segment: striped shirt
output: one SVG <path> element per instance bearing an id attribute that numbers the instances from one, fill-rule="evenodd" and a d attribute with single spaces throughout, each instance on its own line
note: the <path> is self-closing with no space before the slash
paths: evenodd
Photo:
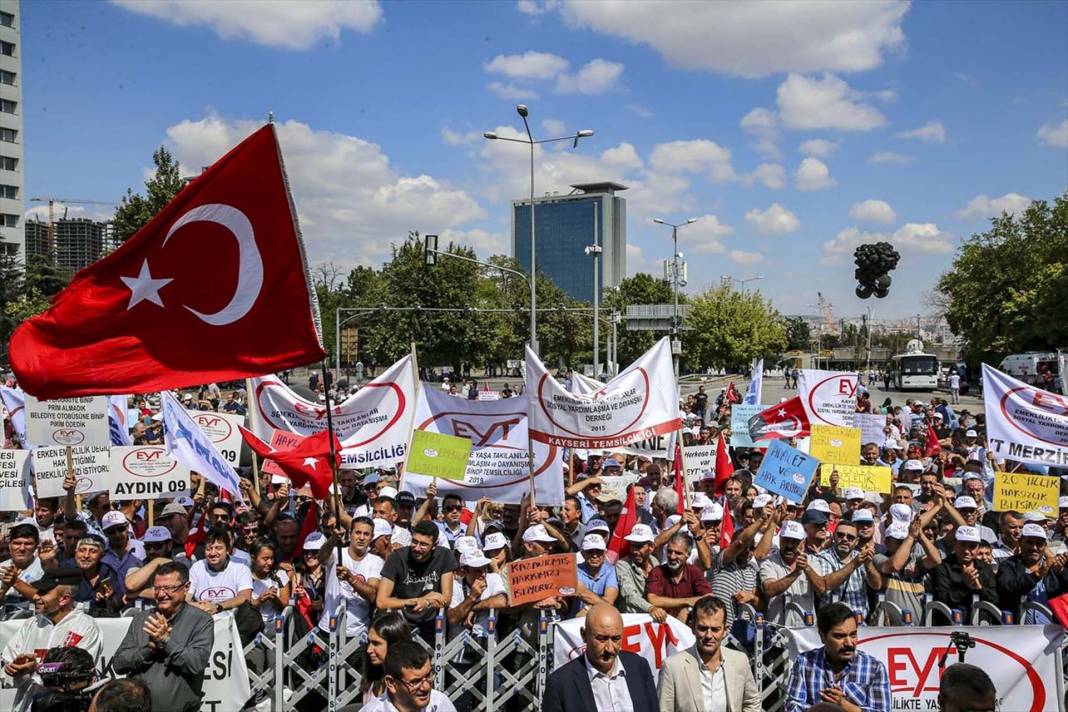
<path id="1" fill-rule="evenodd" d="M 849 701 L 867 712 L 890 712 L 891 696 L 888 676 L 884 665 L 873 657 L 857 650 L 852 660 L 836 675 L 831 669 L 826 658 L 825 648 L 821 647 L 800 655 L 795 662 L 790 675 L 784 712 L 803 712 L 811 706 L 821 702 L 820 690 L 834 686 L 839 687 Z"/>
<path id="2" fill-rule="evenodd" d="M 733 598 L 734 594 L 740 591 L 754 591 L 758 582 L 760 564 L 756 558 L 750 555 L 745 563 L 740 563 L 739 557 L 723 566 L 722 561 L 722 554 L 717 554 L 714 574 L 708 576 L 712 587 L 713 594 L 724 603 L 726 616 L 726 628 L 729 632 L 738 612 L 738 607 Z"/>
<path id="3" fill-rule="evenodd" d="M 848 605 L 852 610 L 861 612 L 863 619 L 867 618 L 869 606 L 868 599 L 868 589 L 864 566 L 860 566 L 852 572 L 846 580 L 836 588 L 825 593 L 821 599 L 821 603 L 825 605 L 831 602 L 842 602 Z M 826 576 L 844 567 L 858 555 L 856 551 L 852 552 L 849 558 L 844 561 L 838 556 L 836 549 L 833 547 L 815 557 L 822 568 L 820 573 Z"/>

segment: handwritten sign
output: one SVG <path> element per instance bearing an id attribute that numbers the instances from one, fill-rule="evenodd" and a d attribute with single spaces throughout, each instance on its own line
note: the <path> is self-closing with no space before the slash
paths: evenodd
<path id="1" fill-rule="evenodd" d="M 190 488 L 190 471 L 167 454 L 163 445 L 112 447 L 110 451 L 111 462 L 109 483 L 110 499 L 117 501 L 136 499 L 152 499 L 169 498 L 188 495 Z"/>
<path id="2" fill-rule="evenodd" d="M 754 480 L 754 484 L 767 490 L 772 493 L 780 495 L 792 502 L 801 504 L 820 463 L 817 459 L 789 446 L 778 440 L 774 440 L 769 447 Z"/>
<path id="3" fill-rule="evenodd" d="M 839 478 L 837 487 L 841 490 L 851 487 L 856 487 L 866 492 L 873 492 L 889 494 L 892 490 L 892 472 L 890 467 L 853 465 L 823 464 L 821 468 L 821 486 L 829 486 L 832 472 L 837 470 Z"/>
<path id="4" fill-rule="evenodd" d="M 750 438 L 748 423 L 751 418 L 770 406 L 759 404 L 733 404 L 731 408 L 730 433 L 730 447 L 754 447 L 756 443 Z"/>
<path id="5" fill-rule="evenodd" d="M 406 473 L 440 478 L 450 480 L 464 480 L 473 445 L 472 439 L 425 430 L 416 430 L 413 434 L 409 458 L 406 464 Z"/>
<path id="6" fill-rule="evenodd" d="M 683 448 L 684 457 L 685 475 L 686 482 L 690 483 L 703 479 L 706 472 L 715 471 L 717 444 L 689 446 Z"/>
<path id="7" fill-rule="evenodd" d="M 996 472 L 995 477 L 993 507 L 994 511 L 1017 511 L 1023 513 L 1039 511 L 1046 515 L 1055 517 L 1058 512 L 1058 502 L 1060 478 L 1047 475 Z"/>
<path id="8" fill-rule="evenodd" d="M 298 434 L 291 432 L 276 429 L 272 431 L 270 442 L 271 448 L 275 450 L 288 450 L 293 448 L 300 442 L 301 438 Z M 266 459 L 262 462 L 261 471 L 272 476 L 272 483 L 276 484 L 289 481 L 283 470 L 272 460 Z"/>
<path id="9" fill-rule="evenodd" d="M 885 429 L 886 425 L 886 416 L 882 414 L 857 413 L 856 418 L 855 427 L 859 428 L 861 432 L 861 440 L 862 444 L 875 443 L 881 447 L 886 439 Z"/>
<path id="10" fill-rule="evenodd" d="M 80 397 L 42 401 L 28 394 L 25 398 L 26 434 L 28 442 L 38 446 L 83 446 L 87 445 L 108 446 L 111 442 L 108 415 L 108 396 Z"/>
<path id="11" fill-rule="evenodd" d="M 575 554 L 557 554 L 513 561 L 509 563 L 507 577 L 509 593 L 509 606 L 516 606 L 536 602 L 555 595 L 574 595 L 577 587 L 577 571 Z"/>
<path id="12" fill-rule="evenodd" d="M 813 424 L 811 428 L 811 437 L 809 454 L 824 463 L 858 464 L 860 459 L 861 433 L 860 429 L 817 424 Z"/>
<path id="13" fill-rule="evenodd" d="M 110 466 L 110 447 L 91 446 L 72 448 L 71 456 L 76 482 L 75 494 L 86 494 L 106 490 L 107 486 L 106 480 Z M 67 471 L 66 447 L 49 447 L 34 449 L 32 458 L 37 488 L 37 496 L 44 498 L 65 496 L 63 485 Z"/>
<path id="14" fill-rule="evenodd" d="M 640 475 L 636 474 L 625 474 L 627 475 L 601 477 L 601 496 L 610 494 L 621 502 L 626 502 L 626 491 L 628 486 L 635 483 L 640 479 Z"/>
<path id="15" fill-rule="evenodd" d="M 32 477 L 29 465 L 30 450 L 0 449 L 0 511 L 23 511 L 31 508 L 31 491 L 30 484 Z"/>

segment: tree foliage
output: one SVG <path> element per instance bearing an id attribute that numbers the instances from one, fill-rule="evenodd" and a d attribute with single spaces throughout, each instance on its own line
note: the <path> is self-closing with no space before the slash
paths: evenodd
<path id="1" fill-rule="evenodd" d="M 1004 354 L 1032 350 L 1046 351 L 1068 345 L 1068 319 L 1063 318 L 1068 298 L 1068 191 L 1050 205 L 1045 201 L 1034 201 L 1021 215 L 1003 214 L 993 219 L 990 230 L 972 236 L 961 245 L 950 269 L 940 277 L 937 288 L 946 307 L 945 316 L 951 329 L 965 340 L 966 355 L 973 360 L 995 360 Z"/>
<path id="2" fill-rule="evenodd" d="M 645 273 L 640 273 L 621 281 L 617 289 L 609 290 L 604 305 L 624 315 L 628 306 L 642 304 L 671 304 L 673 299 L 672 288 L 669 282 Z M 663 332 L 628 330 L 624 321 L 618 326 L 619 358 L 620 368 L 624 368 L 655 344 L 657 340 L 664 336 Z M 680 293 L 680 303 L 686 302 L 686 295 Z"/>
<path id="3" fill-rule="evenodd" d="M 785 350 L 787 343 L 786 326 L 783 318 L 759 292 L 739 292 L 732 289 L 729 283 L 722 282 L 690 299 L 686 319 L 686 329 L 683 333 L 684 359 L 688 370 L 702 370 L 708 367 L 721 368 L 733 368 L 747 366 L 755 357 L 773 361 Z"/>
<path id="4" fill-rule="evenodd" d="M 812 348 L 812 338 L 811 329 L 807 321 L 800 317 L 794 316 L 786 318 L 785 322 L 786 338 L 786 351 L 793 351 L 798 350 L 807 351 Z"/>
<path id="5" fill-rule="evenodd" d="M 167 149 L 162 146 L 153 153 L 155 169 L 154 175 L 145 181 L 145 196 L 128 189 L 113 217 L 113 226 L 118 240 L 124 242 L 148 222 L 177 195 L 185 184 L 180 175 L 180 166 Z"/>

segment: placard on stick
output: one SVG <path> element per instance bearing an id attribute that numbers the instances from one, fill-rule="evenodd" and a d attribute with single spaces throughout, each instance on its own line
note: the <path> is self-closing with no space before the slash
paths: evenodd
<path id="1" fill-rule="evenodd" d="M 829 486 L 832 472 L 837 470 L 839 477 L 838 486 L 840 490 L 850 487 L 856 487 L 868 492 L 874 492 L 887 494 L 891 493 L 892 485 L 892 468 L 879 466 L 825 464 L 820 467 L 821 477 L 820 486 Z"/>
<path id="2" fill-rule="evenodd" d="M 536 557 L 529 559 L 519 559 L 509 563 L 507 577 L 510 607 L 536 602 L 555 595 L 573 595 L 577 587 L 577 567 L 575 554 L 570 553 Z"/>
<path id="3" fill-rule="evenodd" d="M 1023 513 L 1039 511 L 1050 517 L 1055 517 L 1058 512 L 1058 501 L 1061 478 L 1049 475 L 995 472 L 995 480 L 993 506 L 994 511 L 1015 511 Z"/>
<path id="4" fill-rule="evenodd" d="M 809 454 L 824 463 L 858 464 L 860 459 L 861 439 L 861 432 L 859 428 L 854 428 L 817 424 L 813 424 L 811 428 L 811 434 Z"/>
<path id="5" fill-rule="evenodd" d="M 73 447 L 89 445 L 110 446 L 110 437 L 107 396 L 81 397 L 41 401 L 27 393 L 25 401 L 27 440 L 34 445 L 43 447 L 56 445 Z"/>
<path id="6" fill-rule="evenodd" d="M 110 499 L 118 501 L 137 499 L 155 499 L 175 497 L 188 495 L 190 490 L 190 471 L 168 455 L 163 445 L 143 445 L 111 448 Z"/>
<path id="7" fill-rule="evenodd" d="M 774 440 L 769 447 L 754 480 L 754 484 L 771 492 L 782 496 L 792 502 L 799 503 L 803 501 L 820 462 L 817 459 L 787 445 L 779 440 Z"/>
<path id="8" fill-rule="evenodd" d="M 410 452 L 405 471 L 416 474 L 451 480 L 464 480 L 473 445 L 472 439 L 424 430 L 416 430 L 413 434 Z"/>
<path id="9" fill-rule="evenodd" d="M 86 494 L 106 490 L 108 486 L 108 476 L 110 469 L 110 448 L 97 446 L 72 448 L 72 460 L 76 483 L 75 494 Z M 43 447 L 34 450 L 32 458 L 38 497 L 61 497 L 65 495 L 63 485 L 67 471 L 66 447 Z"/>

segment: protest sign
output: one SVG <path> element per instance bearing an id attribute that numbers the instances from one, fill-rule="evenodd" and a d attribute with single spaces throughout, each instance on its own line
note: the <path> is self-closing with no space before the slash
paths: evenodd
<path id="1" fill-rule="evenodd" d="M 80 397 L 42 401 L 27 393 L 25 399 L 26 441 L 38 446 L 76 446 L 87 445 L 108 446 L 111 442 L 108 413 L 108 398 L 104 396 Z"/>
<path id="2" fill-rule="evenodd" d="M 238 426 L 245 426 L 245 416 L 221 412 L 189 411 L 191 418 L 211 441 L 225 460 L 232 466 L 237 467 L 240 459 L 242 439 Z"/>
<path id="3" fill-rule="evenodd" d="M 623 636 L 620 649 L 643 656 L 655 675 L 669 656 L 692 647 L 696 642 L 691 628 L 672 616 L 668 616 L 664 623 L 657 623 L 647 614 L 623 614 Z M 584 619 L 578 618 L 555 622 L 553 633 L 554 638 L 553 648 L 554 668 L 558 668 L 585 653 L 585 643 L 580 632 L 584 626 Z"/>
<path id="4" fill-rule="evenodd" d="M 273 430 L 271 434 L 269 444 L 273 450 L 289 450 L 296 446 L 300 440 L 300 436 L 288 431 L 277 430 Z M 261 462 L 261 472 L 272 475 L 280 480 L 272 479 L 272 483 L 277 483 L 283 481 L 288 481 L 288 477 L 284 472 L 273 460 L 266 459 Z"/>
<path id="5" fill-rule="evenodd" d="M 754 480 L 754 484 L 795 503 L 802 502 L 819 464 L 818 460 L 795 449 L 778 440 L 772 440 Z"/>
<path id="6" fill-rule="evenodd" d="M 857 413 L 854 426 L 860 429 L 861 435 L 861 444 L 864 445 L 871 443 L 875 443 L 881 447 L 886 439 L 885 429 L 886 425 L 886 416 L 882 414 Z"/>
<path id="7" fill-rule="evenodd" d="M 239 485 L 239 478 L 234 467 L 227 462 L 209 438 L 196 424 L 175 396 L 170 391 L 162 391 L 161 402 L 165 431 L 166 454 L 171 455 L 188 470 L 195 471 L 222 490 L 229 492 L 237 501 L 244 501 Z"/>
<path id="8" fill-rule="evenodd" d="M 706 473 L 715 470 L 717 443 L 707 445 L 683 447 L 683 461 L 685 468 L 685 479 L 689 483 L 702 479 Z"/>
<path id="9" fill-rule="evenodd" d="M 861 432 L 858 428 L 850 427 L 842 427 L 813 424 L 811 430 L 809 454 L 824 463 L 856 464 L 860 461 L 861 438 Z"/>
<path id="10" fill-rule="evenodd" d="M 335 432 L 342 445 L 342 469 L 357 469 L 376 466 L 390 467 L 404 461 L 415 410 L 416 380 L 413 368 L 413 357 L 409 355 L 398 361 L 372 381 L 363 384 L 357 392 L 341 403 L 333 403 L 332 419 Z M 251 429 L 262 441 L 269 442 L 274 429 L 293 432 L 305 437 L 327 429 L 326 405 L 304 400 L 274 375 L 252 379 L 252 391 L 250 395 Z"/>
<path id="11" fill-rule="evenodd" d="M 820 468 L 821 475 L 820 486 L 829 486 L 832 472 L 838 471 L 838 489 L 843 490 L 849 487 L 856 487 L 868 492 L 874 492 L 888 494 L 892 492 L 892 471 L 890 467 L 834 464 L 823 464 Z"/>
<path id="12" fill-rule="evenodd" d="M 571 596 L 576 592 L 577 579 L 576 554 L 567 553 L 514 560 L 507 565 L 507 580 L 510 606 L 516 606 L 536 602 L 555 595 Z"/>
<path id="13" fill-rule="evenodd" d="M 85 494 L 106 490 L 108 473 L 110 468 L 110 447 L 89 446 L 85 447 L 72 448 L 71 456 L 76 482 L 75 494 Z M 68 468 L 66 447 L 62 447 L 35 448 L 32 458 L 38 497 L 60 497 L 66 495 L 63 485 Z"/>
<path id="14" fill-rule="evenodd" d="M 801 369 L 798 378 L 798 391 L 811 425 L 821 424 L 847 427 L 853 427 L 855 422 L 858 375 L 854 373 L 809 369 Z"/>
<path id="15" fill-rule="evenodd" d="M 749 420 L 770 406 L 766 405 L 741 403 L 732 405 L 730 425 L 730 447 L 755 447 L 749 432 Z"/>
<path id="16" fill-rule="evenodd" d="M 30 467 L 30 450 L 0 449 L 0 511 L 20 511 L 32 508 L 32 493 L 31 489 L 32 475 Z"/>
<path id="17" fill-rule="evenodd" d="M 1060 488 L 1060 477 L 1037 474 L 995 472 L 993 507 L 994 511 L 1016 511 L 1022 513 L 1039 511 L 1051 518 L 1056 518 L 1058 511 L 1058 500 Z"/>
<path id="18" fill-rule="evenodd" d="M 117 501 L 136 499 L 153 499 L 168 498 L 188 495 L 190 490 L 190 470 L 166 453 L 164 445 L 114 446 L 110 451 L 110 472 L 109 481 L 110 499 Z"/>
<path id="19" fill-rule="evenodd" d="M 631 455 L 642 455 L 652 458 L 662 458 L 669 459 L 673 457 L 677 431 L 657 435 L 647 438 L 640 439 L 613 449 L 613 451 Z"/>
<path id="20" fill-rule="evenodd" d="M 628 486 L 635 483 L 640 479 L 640 475 L 636 474 L 626 474 L 617 476 L 601 476 L 601 495 L 613 495 L 621 502 L 626 501 L 626 491 Z"/>
<path id="21" fill-rule="evenodd" d="M 530 439 L 560 447 L 600 449 L 617 447 L 679 429 L 682 423 L 677 402 L 677 391 L 670 351 L 669 340 L 666 336 L 626 369 L 602 387 L 588 394 L 571 393 L 551 375 L 534 352 L 526 348 L 526 392 L 531 399 L 530 414 Z"/>
<path id="22" fill-rule="evenodd" d="M 481 401 L 490 401 L 499 400 L 501 396 L 500 392 L 492 390 L 487 390 L 479 390 L 477 394 L 477 399 Z"/>
<path id="23" fill-rule="evenodd" d="M 1068 466 L 1068 397 L 1035 387 L 1013 378 L 983 363 L 983 393 L 985 409 L 988 446 L 999 460 L 1007 458 L 1028 463 L 1063 467 Z"/>
<path id="24" fill-rule="evenodd" d="M 463 480 L 473 445 L 472 439 L 426 430 L 417 430 L 413 432 L 410 455 L 405 466 L 405 473 L 409 475 L 413 474 L 452 480 Z"/>
<path id="25" fill-rule="evenodd" d="M 441 479 L 437 481 L 438 497 L 454 492 L 467 502 L 486 496 L 498 502 L 518 504 L 530 490 L 531 467 L 528 444 L 533 455 L 533 476 L 536 502 L 540 505 L 560 505 L 564 502 L 563 467 L 560 448 L 536 441 L 527 441 L 527 396 L 490 401 L 460 399 L 429 386 L 421 385 L 416 418 L 416 431 L 426 431 L 465 439 L 472 445 L 463 479 Z M 409 463 L 404 472 L 402 487 L 419 497 L 424 495 L 434 477 L 414 471 Z"/>

